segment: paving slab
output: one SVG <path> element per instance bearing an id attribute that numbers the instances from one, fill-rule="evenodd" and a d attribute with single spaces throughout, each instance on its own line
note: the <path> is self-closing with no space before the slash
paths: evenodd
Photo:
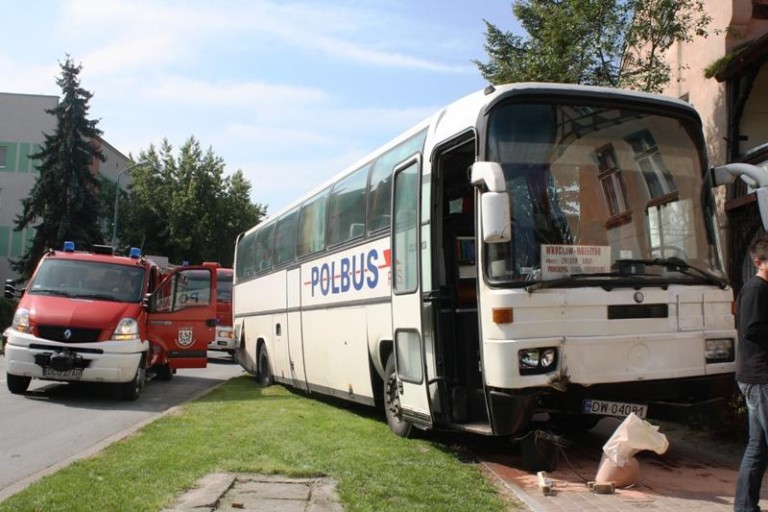
<path id="1" fill-rule="evenodd" d="M 172 506 L 163 512 L 214 512 L 218 511 L 273 512 L 342 512 L 343 508 L 339 499 L 335 480 L 328 478 L 292 478 L 276 475 L 268 475 L 225 473 L 212 473 L 201 478 L 194 488 L 181 495 Z"/>

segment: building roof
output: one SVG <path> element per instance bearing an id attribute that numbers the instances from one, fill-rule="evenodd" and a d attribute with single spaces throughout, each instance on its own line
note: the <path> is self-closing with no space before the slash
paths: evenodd
<path id="1" fill-rule="evenodd" d="M 768 61 L 768 32 L 762 36 L 744 45 L 738 47 L 728 54 L 726 59 L 722 62 L 722 67 L 713 75 L 719 83 L 735 76 L 745 73 L 744 71 L 755 66 L 759 66 Z"/>

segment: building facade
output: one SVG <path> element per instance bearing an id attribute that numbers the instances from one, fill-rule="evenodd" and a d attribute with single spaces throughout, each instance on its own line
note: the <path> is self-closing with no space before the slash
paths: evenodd
<path id="1" fill-rule="evenodd" d="M 18 232 L 14 230 L 16 217 L 22 212 L 22 199 L 28 196 L 39 174 L 36 168 L 36 162 L 30 159 L 29 155 L 38 151 L 44 142 L 44 134 L 52 134 L 56 128 L 56 116 L 45 112 L 56 107 L 58 103 L 58 96 L 0 93 L 0 280 L 15 279 L 19 276 L 10 268 L 10 260 L 20 258 L 35 232 L 31 227 Z M 106 142 L 101 139 L 101 149 L 106 158 L 105 162 L 95 161 L 92 166 L 92 172 L 101 176 L 114 183 L 118 175 L 129 163 L 129 159 Z M 128 180 L 123 180 L 122 186 L 127 185 Z"/>
<path id="2" fill-rule="evenodd" d="M 664 93 L 690 101 L 701 114 L 709 149 L 710 165 L 714 166 L 732 162 L 745 162 L 763 166 L 768 170 L 768 0 L 705 0 L 706 11 L 712 18 L 708 38 L 697 37 L 689 43 L 678 44 L 668 56 L 674 77 Z M 728 273 L 735 290 L 739 290 L 744 280 L 755 272 L 747 252 L 754 237 L 764 234 L 753 195 L 744 182 L 740 181 L 719 193 L 719 201 L 722 213 L 722 231 L 727 248 Z"/>

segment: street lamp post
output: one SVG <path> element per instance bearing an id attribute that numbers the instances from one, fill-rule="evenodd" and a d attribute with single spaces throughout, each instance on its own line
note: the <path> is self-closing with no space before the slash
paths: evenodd
<path id="1" fill-rule="evenodd" d="M 117 230 L 119 211 L 119 185 L 120 179 L 124 173 L 138 166 L 142 165 L 146 165 L 148 163 L 142 161 L 131 165 L 121 170 L 118 174 L 116 179 L 115 190 L 115 198 L 114 211 L 113 224 L 112 243 L 113 253 L 115 250 L 116 244 Z"/>

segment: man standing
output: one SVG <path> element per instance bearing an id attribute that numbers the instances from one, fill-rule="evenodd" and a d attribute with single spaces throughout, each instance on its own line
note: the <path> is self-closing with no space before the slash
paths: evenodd
<path id="1" fill-rule="evenodd" d="M 743 455 L 736 486 L 734 508 L 734 512 L 760 512 L 759 502 L 762 480 L 768 464 L 768 237 L 759 237 L 750 248 L 750 257 L 757 270 L 755 275 L 746 282 L 741 290 L 737 299 L 737 316 L 738 342 L 736 379 L 739 387 L 744 395 L 748 410 L 748 424 L 749 428 L 748 441 Z"/>

